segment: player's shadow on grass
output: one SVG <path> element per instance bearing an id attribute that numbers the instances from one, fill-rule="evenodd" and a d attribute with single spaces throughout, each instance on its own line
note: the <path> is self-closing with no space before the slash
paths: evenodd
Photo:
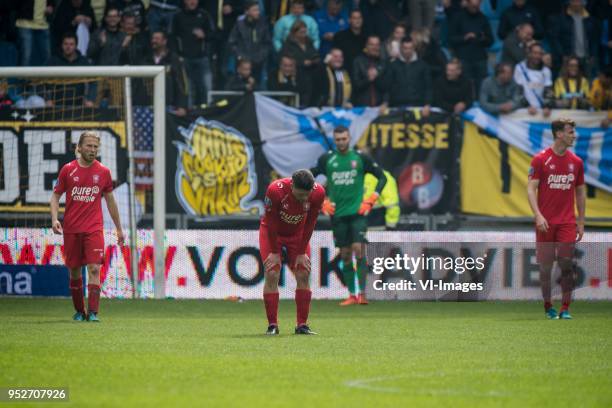
<path id="1" fill-rule="evenodd" d="M 228 337 L 238 339 L 260 339 L 275 338 L 282 337 L 280 336 L 270 336 L 266 335 L 263 333 L 250 333 L 248 334 L 234 334 L 223 336 L 221 337 Z"/>
<path id="2" fill-rule="evenodd" d="M 67 325 L 74 325 L 86 323 L 88 322 L 76 322 L 71 320 L 61 319 L 55 319 L 53 320 L 29 321 L 23 322 L 25 324 L 43 325 L 44 324 L 54 324 L 54 325 L 58 324 L 63 323 Z"/>

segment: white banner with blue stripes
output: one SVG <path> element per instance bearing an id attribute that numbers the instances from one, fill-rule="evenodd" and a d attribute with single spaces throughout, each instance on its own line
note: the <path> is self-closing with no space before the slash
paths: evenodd
<path id="1" fill-rule="evenodd" d="M 584 162 L 586 183 L 612 193 L 612 128 L 604 129 L 600 125 L 608 112 L 593 112 L 574 110 L 554 110 L 549 118 L 529 115 L 525 108 L 508 115 L 494 116 L 478 108 L 471 108 L 463 114 L 464 119 L 472 122 L 482 129 L 511 145 L 516 147 L 532 156 L 552 144 L 553 138 L 550 124 L 553 120 L 563 117 L 569 117 L 576 122 L 577 141 L 572 149 Z"/>
<path id="2" fill-rule="evenodd" d="M 259 94 L 255 94 L 257 116 L 260 138 L 263 143 L 263 151 L 269 163 L 283 177 L 289 176 L 297 169 L 314 167 L 319 156 L 333 148 L 333 129 L 340 125 L 347 126 L 351 135 L 351 145 L 354 146 L 372 121 L 378 116 L 379 112 L 378 108 L 363 107 L 350 109 L 334 108 L 310 108 L 302 110 L 289 107 L 277 101 Z"/>

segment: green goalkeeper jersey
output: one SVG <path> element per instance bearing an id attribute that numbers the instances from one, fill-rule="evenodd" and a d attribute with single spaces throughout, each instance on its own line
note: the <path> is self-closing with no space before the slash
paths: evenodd
<path id="1" fill-rule="evenodd" d="M 316 167 L 311 170 L 314 175 L 324 174 L 327 178 L 326 190 L 330 201 L 336 204 L 335 216 L 339 217 L 357 214 L 363 198 L 364 190 L 364 179 L 365 173 L 370 173 L 376 177 L 378 181 L 375 191 L 380 194 L 386 182 L 386 178 L 382 170 L 371 158 L 357 150 L 349 149 L 346 153 L 342 154 L 336 151 L 329 151 L 319 157 Z"/>

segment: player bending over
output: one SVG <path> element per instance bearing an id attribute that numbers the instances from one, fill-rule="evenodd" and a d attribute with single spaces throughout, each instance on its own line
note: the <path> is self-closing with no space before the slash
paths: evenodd
<path id="1" fill-rule="evenodd" d="M 573 259 L 575 243 L 581 240 L 584 232 L 584 225 L 586 198 L 583 161 L 569 150 L 576 140 L 575 123 L 572 119 L 559 119 L 552 122 L 553 144 L 548 148 L 534 156 L 531 165 L 527 190 L 529 203 L 535 216 L 537 251 L 537 260 L 539 264 L 541 286 L 546 316 L 551 319 L 571 319 L 569 307 L 575 282 Z M 551 272 L 555 258 L 561 270 L 562 306 L 559 315 L 551 303 Z M 575 204 L 578 210 L 578 219 L 576 224 Z"/>
<path id="2" fill-rule="evenodd" d="M 103 221 L 101 202 L 102 195 L 106 200 L 108 209 L 117 230 L 118 244 L 123 246 L 124 238 L 117 205 L 113 193 L 112 177 L 109 169 L 96 160 L 100 144 L 100 137 L 94 132 L 86 131 L 80 135 L 77 147 L 78 158 L 64 165 L 59 173 L 57 183 L 51 196 L 50 204 L 53 232 L 64 235 L 65 263 L 70 272 L 70 287 L 73 304 L 76 311 L 73 320 L 99 322 L 98 316 L 100 291 L 100 266 L 103 262 L 104 246 Z M 87 265 L 88 275 L 88 314 L 85 310 L 81 269 L 83 265 Z M 64 192 L 67 194 L 63 224 L 58 220 L 59 200 Z"/>
<path id="3" fill-rule="evenodd" d="M 269 185 L 265 197 L 265 214 L 261 219 L 259 235 L 261 258 L 264 262 L 265 281 L 263 297 L 269 326 L 265 334 L 272 335 L 280 334 L 277 320 L 279 299 L 278 286 L 282 261 L 281 256 L 283 247 L 286 251 L 288 264 L 295 276 L 297 285 L 295 293 L 295 301 L 297 309 L 297 324 L 294 334 L 316 334 L 307 326 L 311 297 L 309 279 L 311 267 L 309 242 L 316 223 L 317 217 L 325 197 L 325 189 L 314 181 L 314 177 L 309 170 L 304 169 L 294 172 L 292 177 L 276 180 Z"/>

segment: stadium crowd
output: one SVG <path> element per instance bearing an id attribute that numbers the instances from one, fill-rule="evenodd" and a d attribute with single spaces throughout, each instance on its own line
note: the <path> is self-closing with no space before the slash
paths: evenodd
<path id="1" fill-rule="evenodd" d="M 553 108 L 607 110 L 612 109 L 612 0 L 292 0 L 71 0 L 0 0 L 0 65 L 45 65 L 56 66 L 164 64 L 168 69 L 167 98 L 176 113 L 183 114 L 189 109 L 206 103 L 207 90 L 255 91 L 259 90 L 298 92 L 302 106 L 422 106 L 426 116 L 432 105 L 458 114 L 476 103 L 491 113 L 507 113 L 526 106 L 531 114 L 549 114 Z M 0 86 L 0 106 L 10 106 L 13 102 L 5 86 Z M 86 104 L 100 103 L 100 95 L 87 95 Z"/>

